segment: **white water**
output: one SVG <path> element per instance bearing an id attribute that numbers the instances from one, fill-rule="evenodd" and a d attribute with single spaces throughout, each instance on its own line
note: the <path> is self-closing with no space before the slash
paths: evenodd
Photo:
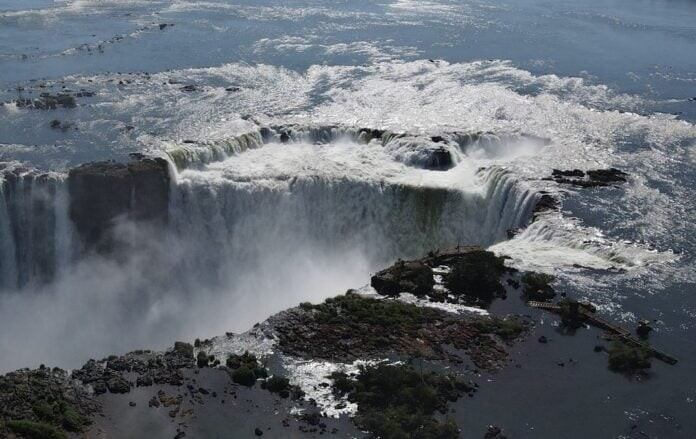
<path id="1" fill-rule="evenodd" d="M 175 338 L 203 337 L 246 329 L 271 313 L 305 300 L 317 301 L 368 281 L 369 273 L 399 257 L 414 257 L 437 246 L 478 243 L 513 257 L 512 264 L 564 274 L 585 267 L 643 272 L 642 268 L 675 260 L 665 244 L 654 252 L 649 243 L 666 235 L 688 236 L 689 207 L 646 184 L 646 178 L 662 181 L 672 162 L 693 160 L 694 126 L 663 115 L 643 116 L 628 112 L 598 110 L 593 106 L 630 108 L 641 105 L 638 98 L 613 94 L 606 87 L 585 84 L 582 79 L 533 75 L 501 61 L 454 64 L 422 61 L 381 63 L 370 66 L 314 66 L 300 73 L 276 67 L 229 64 L 212 68 L 163 72 L 118 91 L 112 83 L 119 75 L 70 78 L 77 85 L 96 90 L 98 105 L 80 107 L 73 116 L 87 142 L 132 146 L 171 158 L 176 175 L 172 188 L 170 229 L 128 231 L 129 240 L 140 245 L 126 261 L 91 259 L 72 264 L 75 237 L 71 231 L 65 191 L 49 199 L 50 215 L 34 215 L 28 199 L 42 199 L 36 184 L 20 209 L 12 201 L 17 195 L 4 185 L 0 200 L 1 274 L 6 290 L 39 277 L 29 253 L 40 247 L 46 256 L 40 266 L 61 267 L 61 274 L 47 285 L 1 295 L 2 330 L 25 334 L 34 350 L 29 352 L 8 338 L 0 340 L 8 368 L 43 362 L 75 364 L 85 359 L 86 351 L 95 355 L 141 347 L 165 347 Z M 574 192 L 540 180 L 554 168 L 598 168 L 619 166 L 637 175 L 619 189 L 603 209 L 612 221 L 623 221 L 627 209 L 638 217 L 650 206 L 649 226 L 636 228 L 636 242 L 627 243 L 608 237 L 601 225 L 592 227 L 562 214 L 545 215 L 511 241 L 505 241 L 508 229 L 525 226 L 539 189 L 572 199 Z M 443 147 L 452 155 L 456 166 L 448 171 L 425 170 L 422 159 L 431 149 Z M 258 124 L 243 114 L 253 114 L 262 126 L 294 124 L 290 143 L 281 143 L 277 133 L 264 140 Z M 200 92 L 186 94 L 168 80 L 206 84 Z M 359 127 L 392 130 L 380 139 L 360 138 Z M 28 115 L 5 107 L 8 124 L 21 124 Z M 643 144 L 640 153 L 623 153 L 622 142 Z M 64 189 L 63 174 L 50 174 L 51 185 Z M 26 158 L 38 157 L 43 150 L 26 145 Z M 131 135 L 122 134 L 125 122 L 136 126 Z M 241 86 L 241 92 L 224 92 L 229 85 Z M 540 91 L 532 95 L 520 91 L 529 87 Z M 683 214 L 668 215 L 669 208 Z M 116 327 L 121 337 L 111 336 Z M 613 206 L 621 208 L 611 217 Z"/>

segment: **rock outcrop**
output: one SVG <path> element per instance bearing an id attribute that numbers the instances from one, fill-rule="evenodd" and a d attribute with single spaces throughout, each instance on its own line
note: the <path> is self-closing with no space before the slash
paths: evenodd
<path id="1" fill-rule="evenodd" d="M 601 187 L 608 186 L 615 183 L 622 183 L 627 181 L 628 174 L 615 168 L 601 169 L 583 171 L 578 169 L 568 170 L 563 170 L 553 169 L 551 179 L 560 184 L 567 184 L 584 188 L 595 187 Z"/>
<path id="2" fill-rule="evenodd" d="M 98 162 L 85 164 L 70 170 L 68 179 L 70 196 L 70 217 L 85 249 L 93 249 L 104 252 L 112 250 L 114 241 L 113 230 L 117 218 L 138 222 L 166 223 L 168 219 L 170 180 L 167 163 L 164 159 L 137 157 L 134 161 L 128 163 L 106 162 Z"/>

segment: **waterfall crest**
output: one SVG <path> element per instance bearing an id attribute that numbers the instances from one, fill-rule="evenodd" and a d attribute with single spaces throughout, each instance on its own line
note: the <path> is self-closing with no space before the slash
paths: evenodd
<path id="1" fill-rule="evenodd" d="M 187 143 L 165 151 L 162 157 L 135 156 L 130 163 L 100 162 L 78 166 L 67 173 L 44 173 L 14 164 L 2 164 L 0 187 L 0 284 L 3 289 L 21 289 L 33 283 L 47 283 L 81 259 L 92 254 L 128 258 L 128 251 L 145 248 L 141 232 L 135 239 L 134 229 L 151 230 L 150 240 L 172 243 L 186 249 L 175 264 L 178 278 L 223 280 L 230 270 L 252 269 L 259 260 L 275 252 L 291 255 L 297 249 L 325 254 L 358 251 L 373 267 L 399 257 L 416 257 L 434 248 L 461 243 L 487 246 L 506 239 L 509 230 L 524 227 L 531 217 L 538 195 L 500 166 L 476 170 L 467 162 L 467 148 L 483 146 L 493 148 L 511 137 L 448 132 L 437 135 L 395 133 L 376 129 L 288 125 L 267 127 L 221 142 Z M 262 150 L 266 156 L 253 156 Z"/>

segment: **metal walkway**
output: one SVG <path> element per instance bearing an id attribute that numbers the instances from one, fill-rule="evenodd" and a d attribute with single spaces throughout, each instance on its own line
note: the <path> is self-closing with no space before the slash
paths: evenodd
<path id="1" fill-rule="evenodd" d="M 579 311 L 585 321 L 594 326 L 598 327 L 618 336 L 623 341 L 628 344 L 642 347 L 650 351 L 654 357 L 668 364 L 673 365 L 679 361 L 675 358 L 651 346 L 646 342 L 632 335 L 631 331 L 610 322 L 602 318 L 580 306 Z M 559 314 L 561 310 L 560 306 L 556 304 L 536 301 L 531 301 L 526 303 L 531 307 L 545 310 Z"/>

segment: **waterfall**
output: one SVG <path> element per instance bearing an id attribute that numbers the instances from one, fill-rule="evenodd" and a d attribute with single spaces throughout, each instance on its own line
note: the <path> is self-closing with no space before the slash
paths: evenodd
<path id="1" fill-rule="evenodd" d="M 465 191 L 458 189 L 368 182 L 349 178 L 295 177 L 281 181 L 265 182 L 206 179 L 205 172 L 182 175 L 172 197 L 172 226 L 178 234 L 196 242 L 199 253 L 190 259 L 197 265 L 193 270 L 214 271 L 253 265 L 266 254 L 279 251 L 292 254 L 293 249 L 315 249 L 319 252 L 358 250 L 376 266 L 400 257 L 417 257 L 434 248 L 463 244 L 490 245 L 506 239 L 508 230 L 524 226 L 530 217 L 536 198 L 534 192 L 521 186 L 512 175 L 499 167 L 480 172 L 481 190 Z"/>
<path id="2" fill-rule="evenodd" d="M 151 240 L 178 247 L 181 257 L 167 266 L 175 266 L 177 280 L 223 280 L 231 271 L 250 269 L 269 254 L 292 256 L 298 248 L 307 253 L 339 255 L 343 252 L 359 252 L 373 268 L 397 258 L 417 257 L 434 248 L 463 244 L 491 245 L 506 239 L 509 230 L 526 226 L 538 195 L 503 168 L 494 166 L 474 172 L 475 165 L 463 164 L 462 168 L 442 173 L 440 165 L 432 167 L 433 151 L 446 151 L 459 162 L 467 161 L 472 144 L 495 148 L 508 137 L 498 136 L 495 142 L 487 136 L 446 133 L 436 136 L 387 132 L 374 128 L 291 126 L 266 127 L 219 142 L 187 143 L 165 150 L 162 158 L 138 156 L 129 164 L 105 162 L 82 165 L 65 174 L 40 172 L 15 165 L 2 165 L 0 185 L 0 285 L 4 290 L 49 282 L 86 255 L 96 251 L 101 257 L 120 250 L 122 261 L 131 249 L 168 253 L 143 242 Z M 287 155 L 279 159 L 280 174 L 268 177 L 244 174 L 247 164 L 266 167 L 276 154 Z M 302 147 L 314 148 L 316 171 L 303 172 L 307 165 L 301 161 L 282 162 Z M 227 160 L 236 161 L 252 157 L 239 165 L 242 173 L 231 178 L 225 176 Z M 330 162 L 334 154 L 349 156 L 348 163 Z M 267 156 L 252 155 L 272 147 Z M 124 222 L 137 227 L 119 228 Z M 142 230 L 152 230 L 152 235 L 142 235 Z M 389 171 L 381 175 L 382 165 Z M 155 227 L 140 227 L 147 222 Z"/>
<path id="3" fill-rule="evenodd" d="M 2 241 L 2 248 L 0 252 L 0 283 L 5 289 L 20 288 L 32 283 L 44 283 L 53 279 L 56 273 L 71 263 L 73 241 L 71 227 L 67 212 L 68 204 L 68 196 L 64 174 L 50 173 L 42 173 L 10 164 L 2 170 L 0 184 L 0 237 Z"/>

